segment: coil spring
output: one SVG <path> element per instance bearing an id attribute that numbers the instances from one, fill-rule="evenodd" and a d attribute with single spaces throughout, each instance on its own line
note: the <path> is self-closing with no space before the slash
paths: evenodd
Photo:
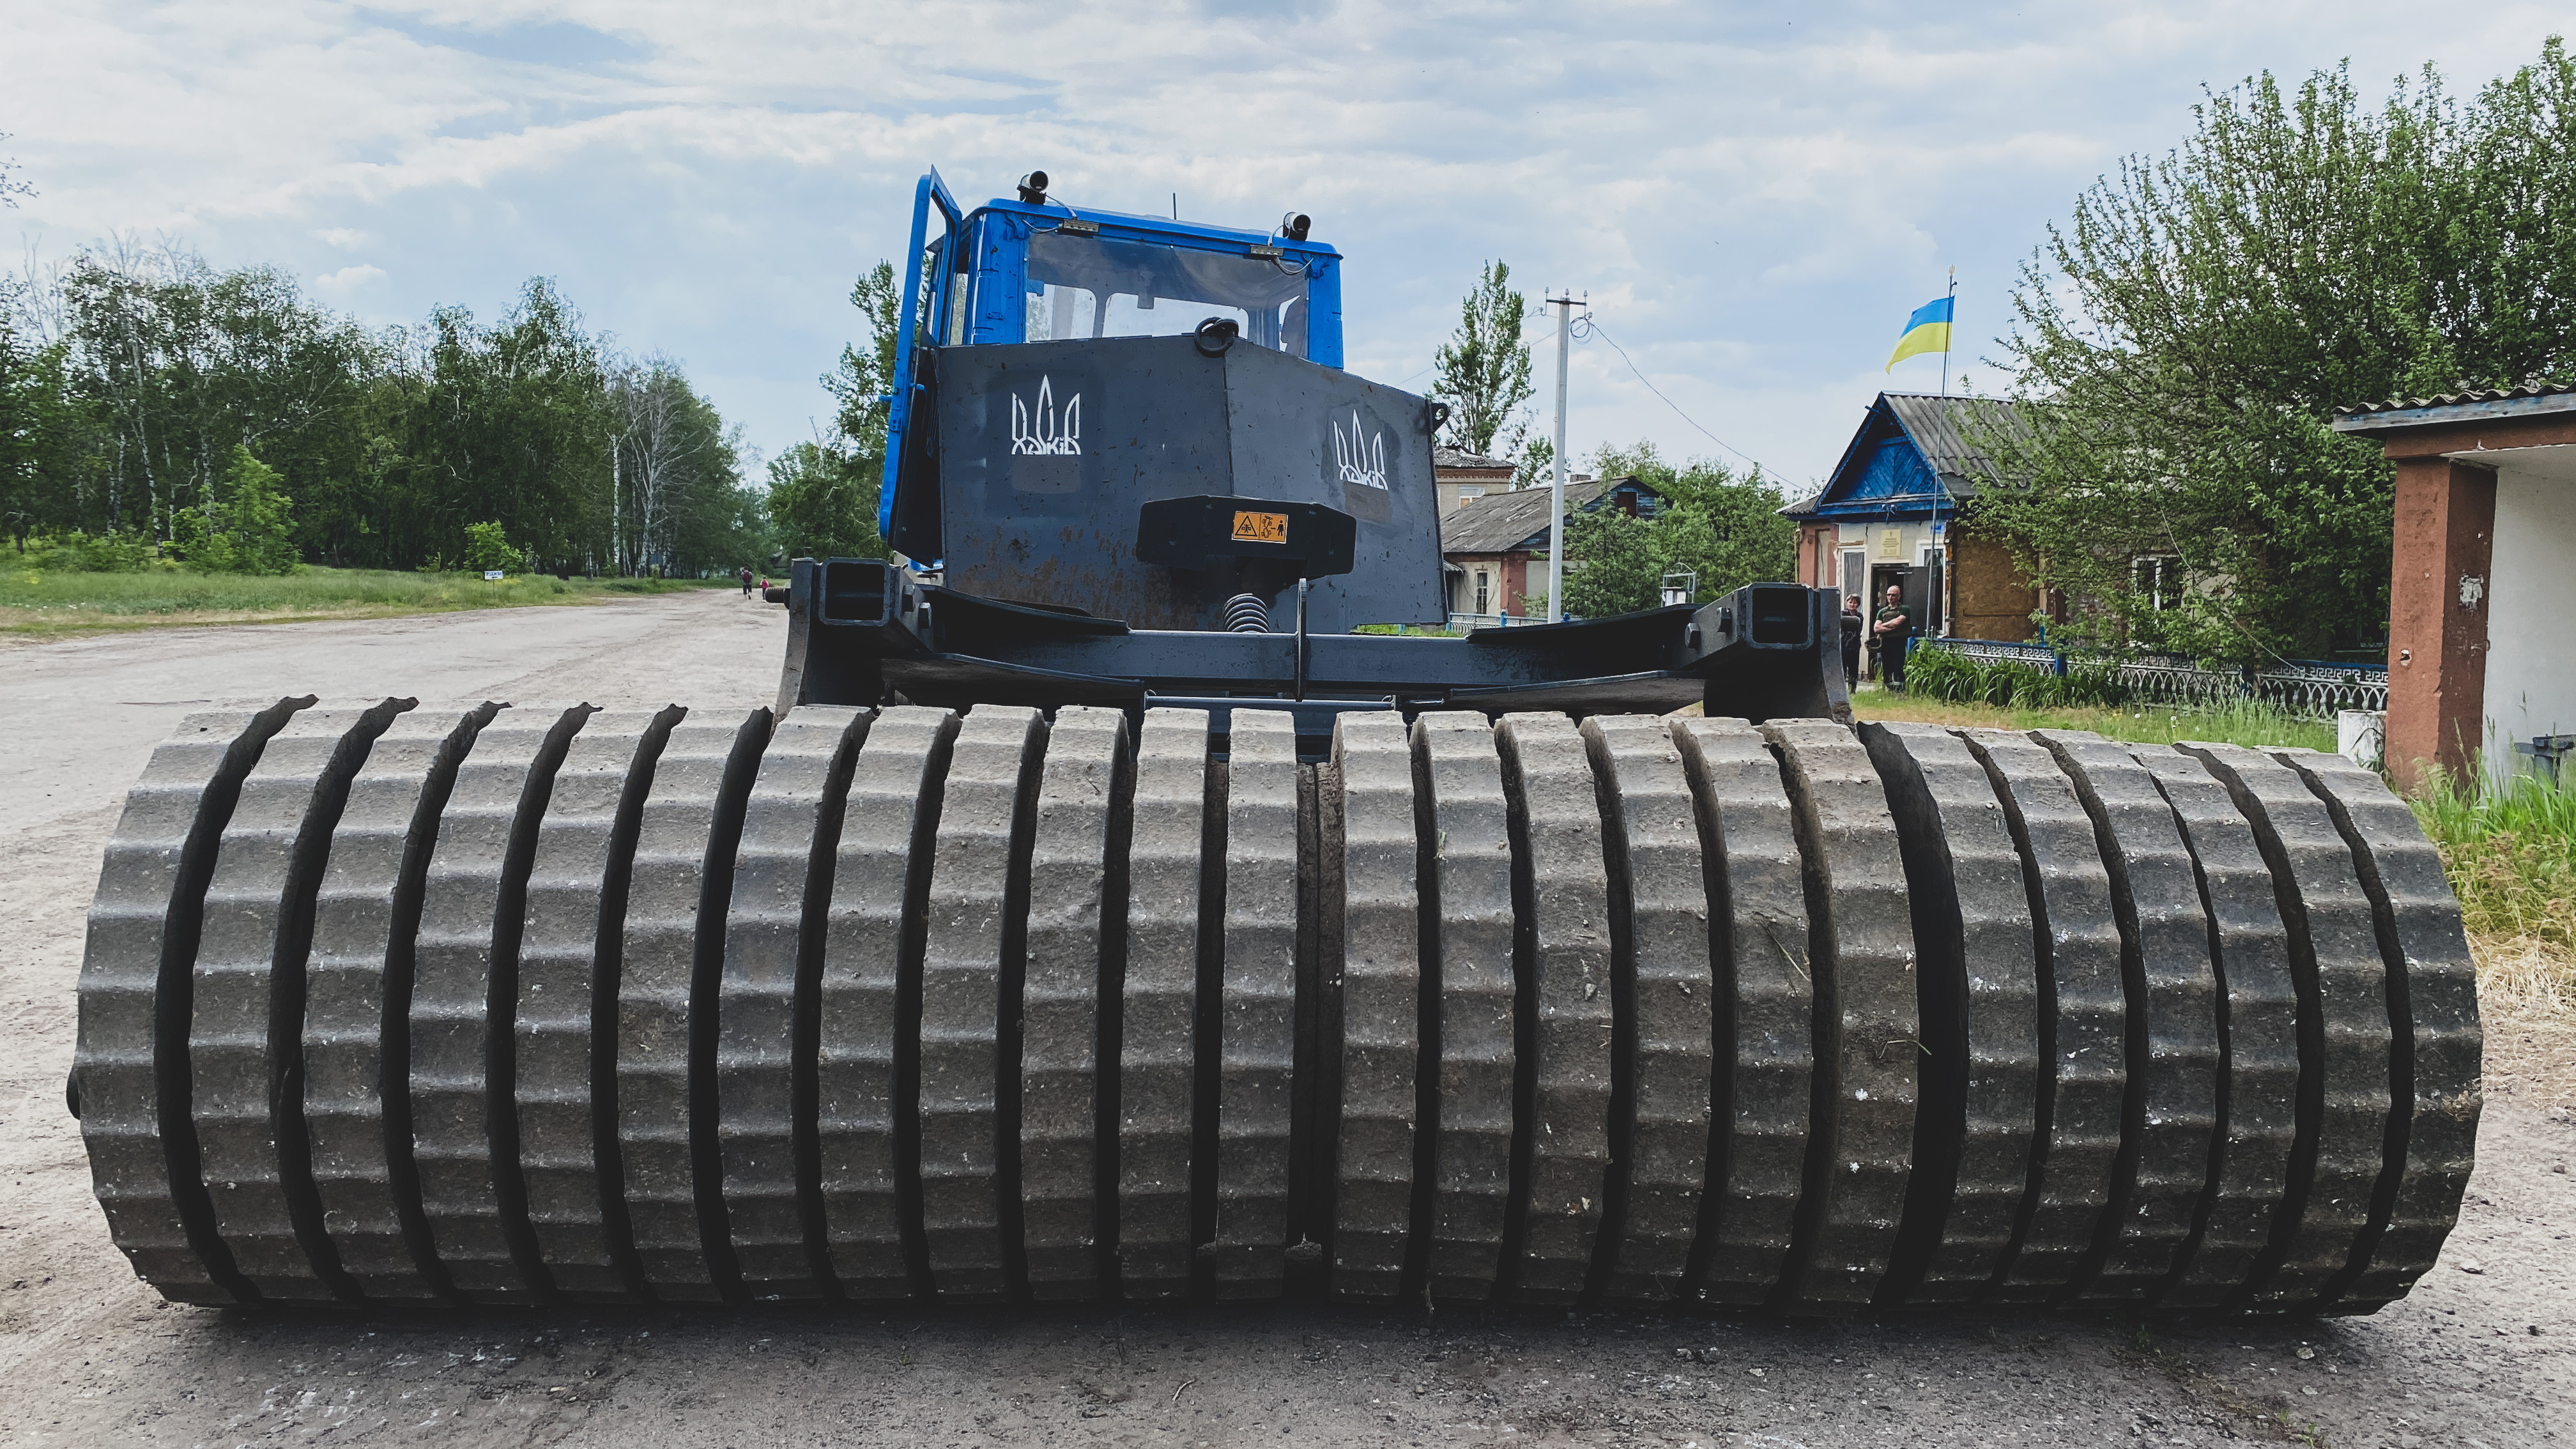
<path id="1" fill-rule="evenodd" d="M 1227 602 L 1225 612 L 1225 627 L 1228 632 L 1269 633 L 1269 616 L 1267 602 L 1259 596 L 1247 593 L 1231 597 Z"/>

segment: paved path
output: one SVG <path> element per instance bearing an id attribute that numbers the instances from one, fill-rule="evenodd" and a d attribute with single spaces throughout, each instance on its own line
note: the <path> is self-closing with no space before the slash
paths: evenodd
<path id="1" fill-rule="evenodd" d="M 2576 1117 L 2530 1081 L 2494 1080 L 2466 1217 L 2443 1262 L 2412 1298 L 2369 1319 L 2132 1328 L 2098 1319 L 2001 1315 L 1826 1325 L 1679 1316 L 1340 1312 L 1314 1308 L 946 1313 L 779 1309 L 285 1318 L 169 1307 L 131 1278 L 92 1202 L 78 1136 L 61 1107 L 84 911 L 114 812 L 154 741 L 197 700 L 295 692 L 646 702 L 767 702 L 774 690 L 781 611 L 714 594 L 389 621 L 153 632 L 0 647 L 0 1252 L 0 1445 L 388 1444 L 1059 1446 L 1587 1444 L 1689 1446 L 2214 1444 L 2306 1440 L 2339 1446 L 2576 1444 Z"/>

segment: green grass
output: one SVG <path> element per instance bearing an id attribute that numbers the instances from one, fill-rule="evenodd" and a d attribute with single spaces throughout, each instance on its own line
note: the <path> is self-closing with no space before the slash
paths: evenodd
<path id="1" fill-rule="evenodd" d="M 487 582 L 478 576 L 313 567 L 283 577 L 202 573 L 157 567 L 135 572 L 53 571 L 0 562 L 0 634 L 41 635 L 186 625 L 374 617 L 498 607 L 595 603 L 622 596 L 739 586 L 727 580 L 575 579 L 564 581 L 541 575 Z"/>
<path id="2" fill-rule="evenodd" d="M 2440 851 L 2479 962 L 2482 992 L 2528 1008 L 2555 1010 L 2576 1001 L 2576 786 L 2523 774 L 2502 785 L 2484 782 L 2473 791 L 2437 774 L 2426 783 L 2411 802 L 2428 836 Z"/>
<path id="3" fill-rule="evenodd" d="M 2190 740 L 2258 747 L 2299 747 L 2331 752 L 2336 745 L 2334 724 L 2297 717 L 2249 700 L 2206 709 L 2138 703 L 2103 706 L 2028 707 L 1926 699 L 1867 687 L 1853 696 L 1854 711 L 1859 718 L 2022 730 L 2039 729 L 2087 730 L 2127 742 L 2162 743 Z"/>

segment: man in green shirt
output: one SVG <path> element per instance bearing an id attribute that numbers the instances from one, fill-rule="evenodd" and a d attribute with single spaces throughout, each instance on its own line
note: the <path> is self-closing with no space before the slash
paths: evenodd
<path id="1" fill-rule="evenodd" d="M 1882 681 L 1890 691 L 1902 692 L 1904 685 L 1904 667 L 1907 644 L 1914 627 L 1912 611 L 1902 603 L 1902 589 L 1891 584 L 1884 592 L 1884 604 L 1876 611 L 1872 638 L 1879 652 Z"/>

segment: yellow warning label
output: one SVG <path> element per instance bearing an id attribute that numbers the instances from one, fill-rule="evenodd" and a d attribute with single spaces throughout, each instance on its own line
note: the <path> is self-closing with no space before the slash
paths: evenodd
<path id="1" fill-rule="evenodd" d="M 1238 511 L 1234 515 L 1232 538 L 1237 541 L 1284 545 L 1286 541 L 1288 515 L 1275 513 Z"/>

